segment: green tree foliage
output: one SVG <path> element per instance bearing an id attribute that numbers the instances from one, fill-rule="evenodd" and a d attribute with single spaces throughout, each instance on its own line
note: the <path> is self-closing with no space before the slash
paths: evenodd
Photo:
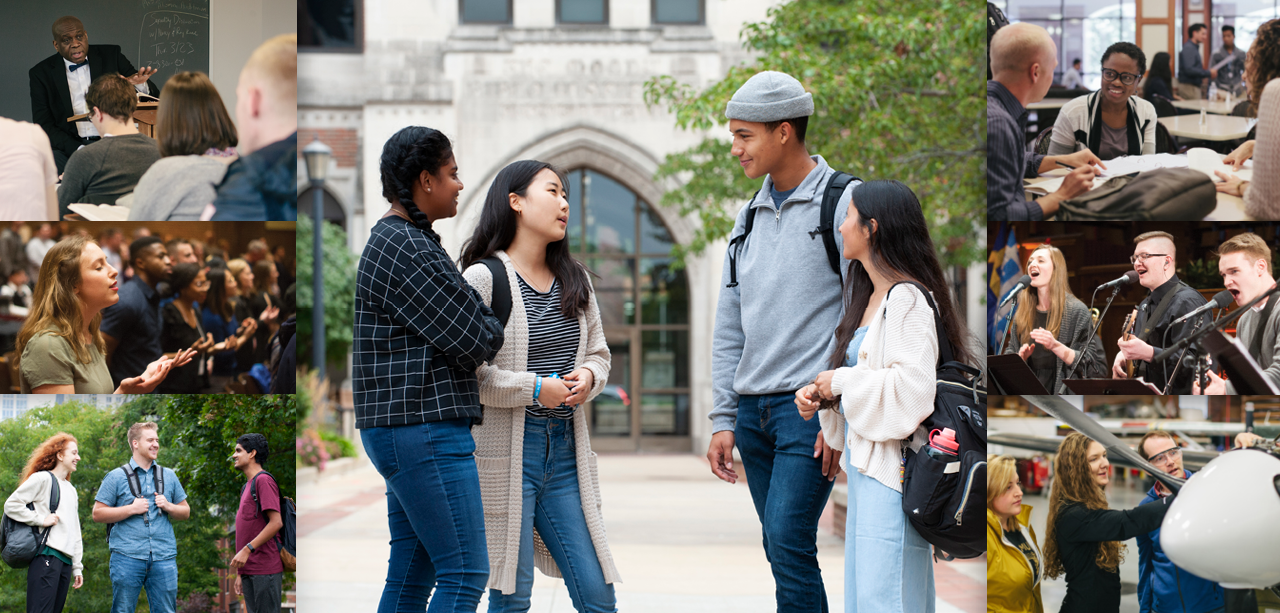
<path id="1" fill-rule="evenodd" d="M 700 91 L 667 75 L 646 82 L 646 103 L 668 106 L 683 130 L 716 130 L 696 147 L 668 156 L 655 175 L 657 179 L 675 178 L 683 185 L 664 194 L 663 205 L 677 206 L 682 214 L 697 214 L 702 224 L 689 247 L 678 246 L 674 254 L 682 260 L 686 253 L 697 253 L 732 230 L 735 214 L 762 182 L 747 179 L 729 151 L 724 105 L 749 77 L 763 70 L 781 71 L 798 78 L 814 96 L 816 114 L 810 120 L 805 140 L 811 153 L 821 154 L 832 167 L 866 179 L 896 179 L 910 186 L 921 201 L 944 265 L 966 265 L 983 257 L 985 206 L 985 110 L 982 18 L 977 2 L 959 0 L 883 2 L 864 0 L 797 0 L 769 9 L 767 21 L 748 25 L 741 31 L 745 47 L 759 53 L 754 63 L 731 68 L 724 79 Z"/>
<path id="2" fill-rule="evenodd" d="M 266 467 L 278 479 L 283 494 L 296 498 L 293 433 L 294 399 L 289 396 L 192 396 L 146 396 L 107 411 L 75 402 L 34 409 L 19 418 L 0 422 L 0 495 L 6 496 L 16 489 L 21 471 L 35 446 L 60 430 L 76 436 L 82 458 L 70 480 L 77 488 L 84 549 L 84 587 L 70 592 L 65 609 L 67 613 L 97 613 L 110 609 L 111 593 L 105 525 L 92 522 L 93 502 L 104 475 L 129 460 L 131 453 L 125 439 L 129 426 L 139 421 L 157 421 L 161 445 L 158 463 L 173 470 L 185 489 L 192 512 L 190 520 L 173 523 L 178 544 L 179 600 L 197 591 L 211 595 L 217 592 L 217 569 L 225 569 L 230 551 L 218 549 L 217 540 L 227 537 L 245 480 L 233 467 L 230 458 L 236 436 L 255 431 L 267 436 L 272 453 Z M 24 611 L 27 572 L 0 565 L 0 611 Z"/>
<path id="3" fill-rule="evenodd" d="M 326 358 L 330 362 L 344 362 L 354 335 L 354 301 L 356 284 L 355 277 L 358 257 L 350 251 L 347 234 L 339 227 L 326 222 L 322 228 L 325 341 Z M 313 228 L 311 218 L 305 215 L 299 215 L 297 229 L 297 265 L 298 353 L 301 364 L 312 366 L 312 323 L 314 305 L 313 278 Z"/>

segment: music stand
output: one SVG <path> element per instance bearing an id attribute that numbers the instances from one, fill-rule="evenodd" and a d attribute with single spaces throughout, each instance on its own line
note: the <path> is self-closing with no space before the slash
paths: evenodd
<path id="1" fill-rule="evenodd" d="M 1034 373 L 1018 354 L 987 355 L 987 364 L 992 380 L 1002 395 L 1022 395 L 1026 394 L 1041 395 L 1051 394 L 1040 382 Z"/>
<path id="2" fill-rule="evenodd" d="M 1242 395 L 1274 395 L 1280 393 L 1263 375 L 1262 371 L 1243 345 L 1238 339 L 1229 339 L 1219 331 L 1215 330 L 1204 336 L 1201 342 L 1213 358 L 1226 372 L 1237 394 Z"/>
<path id="3" fill-rule="evenodd" d="M 1074 394 L 1081 395 L 1159 395 L 1158 391 L 1151 388 L 1149 383 L 1140 382 L 1134 379 L 1070 379 L 1063 382 Z"/>

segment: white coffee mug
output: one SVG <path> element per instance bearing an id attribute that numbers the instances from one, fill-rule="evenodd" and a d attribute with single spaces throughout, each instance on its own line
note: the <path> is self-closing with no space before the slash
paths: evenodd
<path id="1" fill-rule="evenodd" d="M 1207 148 L 1193 148 L 1187 151 L 1188 162 L 1188 166 L 1193 169 L 1204 173 L 1212 179 L 1216 175 L 1212 172 L 1219 167 L 1221 163 L 1221 156 L 1216 152 Z"/>

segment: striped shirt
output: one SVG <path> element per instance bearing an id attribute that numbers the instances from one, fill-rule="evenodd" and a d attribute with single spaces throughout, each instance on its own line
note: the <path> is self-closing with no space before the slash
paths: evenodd
<path id="1" fill-rule="evenodd" d="M 1035 178 L 1044 156 L 1028 152 L 1025 144 L 1026 124 L 1029 111 L 999 82 L 993 80 L 987 82 L 987 179 L 988 221 L 1035 221 L 1044 219 L 1043 211 L 1037 203 L 1026 201 L 1022 178 Z"/>
<path id="2" fill-rule="evenodd" d="M 566 317 L 561 310 L 561 285 L 558 279 L 554 280 L 551 289 L 545 293 L 538 292 L 517 274 L 523 304 L 525 308 L 529 332 L 527 363 L 526 370 L 544 378 L 556 373 L 562 378 L 572 372 L 579 343 L 580 334 L 579 323 L 576 317 Z M 563 404 L 557 407 L 546 407 L 536 402 L 526 407 L 526 414 L 536 417 L 566 419 L 572 417 L 574 408 Z"/>

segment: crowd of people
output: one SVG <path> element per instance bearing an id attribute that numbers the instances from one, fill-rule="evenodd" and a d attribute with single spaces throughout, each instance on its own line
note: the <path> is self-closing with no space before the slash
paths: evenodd
<path id="1" fill-rule="evenodd" d="M 17 360 L 21 393 L 223 393 L 292 393 L 296 385 L 291 366 L 278 377 L 296 328 L 294 277 L 289 245 L 270 247 L 264 239 L 253 239 L 239 257 L 229 253 L 229 241 L 153 235 L 146 227 L 136 228 L 129 244 L 120 228 L 104 228 L 94 238 L 85 231 L 72 231 L 55 241 L 53 224 L 41 223 L 25 241 L 34 224 L 14 222 L 0 233 L 0 269 L 8 281 L 0 290 L 0 313 L 11 333 L 0 337 L 0 350 Z"/>
<path id="2" fill-rule="evenodd" d="M 176 613 L 178 586 L 178 545 L 172 524 L 190 519 L 188 496 L 174 470 L 157 463 L 160 447 L 156 422 L 133 423 L 126 436 L 132 455 L 122 467 L 108 471 L 97 489 L 91 515 L 93 522 L 107 524 L 110 560 L 85 560 L 77 490 L 70 480 L 82 458 L 76 437 L 60 431 L 33 449 L 14 492 L 5 501 L 3 513 L 14 521 L 43 530 L 43 546 L 27 569 L 26 611 L 62 613 L 70 590 L 83 587 L 85 564 L 109 564 L 113 613 L 133 612 L 144 589 L 152 613 Z M 267 439 L 260 433 L 239 435 L 230 461 L 246 480 L 235 515 L 236 553 L 228 565 L 235 573 L 234 592 L 244 595 L 249 612 L 279 611 L 284 568 L 275 537 L 283 525 L 280 489 L 274 478 L 262 468 L 269 458 Z"/>
<path id="3" fill-rule="evenodd" d="M 1157 127 L 1159 117 L 1178 112 L 1171 105 L 1173 100 L 1206 98 L 1212 92 L 1215 99 L 1232 94 L 1244 96 L 1232 113 L 1259 119 L 1255 129 L 1223 161 L 1238 171 L 1247 160 L 1254 159 L 1252 181 L 1243 181 L 1234 174 L 1218 172 L 1217 191 L 1243 197 L 1247 214 L 1269 220 L 1280 215 L 1280 19 L 1262 23 L 1247 53 L 1234 46 L 1234 27 L 1223 26 L 1224 47 L 1214 54 L 1214 65 L 1207 69 L 1202 65 L 1200 46 L 1208 36 L 1205 24 L 1192 24 L 1179 55 L 1175 90 L 1172 58 L 1166 51 L 1155 54 L 1150 63 L 1140 47 L 1124 40 L 1110 45 L 1100 59 L 1101 89 L 1091 92 L 1080 88 L 1079 61 L 1063 74 L 1074 87 L 1054 95 L 1074 96 L 1061 107 L 1048 138 L 1047 149 L 1039 151 L 1027 141 L 1028 105 L 1044 100 L 1053 85 L 1058 53 L 1055 42 L 1043 28 L 1023 21 L 999 28 L 990 39 L 991 78 L 988 82 L 988 219 L 992 221 L 1050 219 L 1064 201 L 1087 192 L 1107 161 L 1123 156 L 1152 155 L 1163 150 Z M 1027 199 L 1022 180 L 1062 167 L 1070 170 L 1057 190 L 1034 201 Z"/>
<path id="4" fill-rule="evenodd" d="M 53 26 L 55 54 L 31 69 L 32 124 L 0 117 L 0 219 L 57 220 L 69 214 L 74 203 L 126 206 L 130 220 L 296 220 L 296 169 L 297 147 L 296 85 L 297 35 L 281 35 L 265 41 L 250 57 L 239 76 L 234 123 L 216 87 L 204 72 L 179 72 L 171 76 L 160 91 L 148 78 L 155 69 L 134 70 L 117 45 L 89 45 L 84 25 L 75 17 L 62 17 Z M 140 96 L 159 96 L 154 137 L 141 134 L 134 118 Z M 68 116 L 87 113 L 85 121 L 67 122 Z"/>
<path id="5" fill-rule="evenodd" d="M 394 134 L 381 152 L 381 181 L 390 209 L 373 227 L 358 266 L 352 377 L 356 422 L 366 451 L 387 484 L 391 566 L 379 611 L 431 608 L 473 612 L 487 587 L 491 612 L 528 610 L 535 567 L 552 576 L 563 576 L 577 611 L 617 611 L 613 584 L 621 580 L 606 538 L 587 419 L 580 405 L 603 391 L 612 363 L 587 269 L 570 256 L 566 231 L 570 214 L 565 176 L 546 162 L 515 161 L 497 173 L 458 265 L 452 262 L 431 224 L 456 214 L 461 184 L 451 142 L 437 130 L 411 125 Z M 845 598 L 847 611 L 933 611 L 935 600 L 930 546 L 902 514 L 903 488 L 898 466 L 907 438 L 919 443 L 935 395 L 935 364 L 948 344 L 959 362 L 974 362 L 919 201 L 905 184 L 889 180 L 863 182 L 833 170 L 821 156 L 809 154 L 804 138 L 815 103 L 797 79 L 768 70 L 751 77 L 726 105 L 733 141 L 729 151 L 764 188 L 737 216 L 717 309 L 713 348 L 714 430 L 707 456 L 714 475 L 734 484 L 734 446 L 740 451 L 776 583 L 779 610 L 826 610 L 827 599 L 816 557 L 817 524 L 839 470 L 849 473 Z M 835 212 L 823 241 L 812 240 L 824 211 Z M 806 295 L 778 318 L 777 297 Z M 767 227 L 768 239 L 745 237 L 751 225 Z M 821 206 L 827 191 L 839 195 L 834 207 Z M 394 451 L 411 447 L 422 451 L 408 456 Z"/>

